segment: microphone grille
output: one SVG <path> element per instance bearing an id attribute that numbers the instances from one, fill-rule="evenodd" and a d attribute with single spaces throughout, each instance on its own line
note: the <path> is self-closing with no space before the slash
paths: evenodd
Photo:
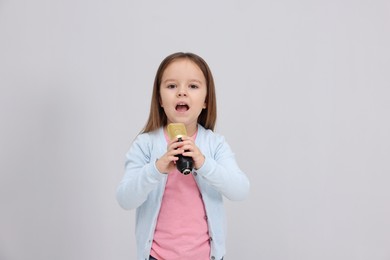
<path id="1" fill-rule="evenodd" d="M 187 134 L 185 125 L 182 123 L 170 123 L 172 124 L 168 124 L 167 128 L 168 134 L 171 140 L 182 137 L 182 136 L 186 136 Z"/>

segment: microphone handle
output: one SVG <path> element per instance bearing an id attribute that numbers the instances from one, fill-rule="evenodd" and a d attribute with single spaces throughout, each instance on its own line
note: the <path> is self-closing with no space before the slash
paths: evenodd
<path id="1" fill-rule="evenodd" d="M 177 168 L 182 174 L 187 175 L 192 172 L 193 166 L 193 161 L 192 157 L 185 156 L 181 155 L 178 155 L 178 159 L 179 158 L 176 163 Z"/>
<path id="2" fill-rule="evenodd" d="M 185 175 L 187 175 L 192 172 L 193 168 L 193 161 L 192 157 L 184 156 L 180 154 L 178 157 L 179 158 L 176 163 L 176 166 L 179 171 L 180 172 Z M 177 141 L 182 142 L 182 138 L 180 136 Z"/>

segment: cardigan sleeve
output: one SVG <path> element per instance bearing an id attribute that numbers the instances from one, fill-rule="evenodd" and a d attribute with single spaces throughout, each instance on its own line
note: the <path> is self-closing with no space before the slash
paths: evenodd
<path id="1" fill-rule="evenodd" d="M 213 140 L 208 140 L 207 143 L 210 144 L 209 149 L 206 148 L 203 152 L 205 156 L 205 163 L 196 171 L 200 176 L 207 180 L 208 183 L 223 195 L 230 200 L 234 200 L 236 201 L 245 199 L 248 195 L 250 186 L 249 180 L 246 175 L 242 172 L 237 163 L 233 152 L 223 136 L 215 134 L 211 136 Z"/>
<path id="2" fill-rule="evenodd" d="M 149 193 L 164 179 L 164 175 L 159 172 L 156 167 L 152 157 L 152 143 L 149 134 L 140 134 L 134 141 L 126 155 L 125 172 L 123 177 L 117 188 L 116 197 L 118 202 L 123 209 L 134 209 L 141 205 L 147 198 Z"/>

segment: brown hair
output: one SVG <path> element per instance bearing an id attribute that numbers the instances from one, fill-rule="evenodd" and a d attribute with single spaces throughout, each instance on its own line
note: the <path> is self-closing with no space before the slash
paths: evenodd
<path id="1" fill-rule="evenodd" d="M 160 87 L 163 74 L 168 65 L 179 59 L 188 59 L 195 63 L 201 70 L 206 80 L 207 89 L 206 100 L 206 108 L 202 110 L 202 111 L 198 118 L 198 123 L 207 129 L 214 130 L 217 115 L 216 100 L 215 87 L 213 77 L 210 69 L 206 62 L 202 58 L 195 54 L 191 53 L 178 52 L 168 56 L 163 60 L 158 68 L 155 78 L 154 83 L 149 116 L 148 120 L 142 132 L 145 133 L 158 129 L 158 128 L 167 124 L 167 118 L 163 109 L 160 105 Z"/>

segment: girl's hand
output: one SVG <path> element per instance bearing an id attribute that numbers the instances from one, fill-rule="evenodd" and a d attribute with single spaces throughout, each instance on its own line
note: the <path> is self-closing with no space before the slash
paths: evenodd
<path id="1" fill-rule="evenodd" d="M 178 142 L 179 146 L 178 146 L 181 151 L 182 151 L 182 155 L 185 156 L 192 157 L 192 158 L 194 162 L 194 168 L 197 169 L 201 168 L 205 160 L 205 158 L 198 147 L 195 144 L 193 140 L 189 137 L 186 136 L 182 138 L 182 142 Z"/>
<path id="2" fill-rule="evenodd" d="M 185 151 L 178 147 L 182 146 L 181 145 L 181 142 L 176 141 L 178 140 L 174 140 L 169 142 L 167 148 L 167 152 L 161 157 L 156 161 L 156 166 L 159 171 L 160 172 L 166 174 L 176 169 L 176 164 L 175 164 L 178 159 L 177 155 L 181 154 Z"/>

